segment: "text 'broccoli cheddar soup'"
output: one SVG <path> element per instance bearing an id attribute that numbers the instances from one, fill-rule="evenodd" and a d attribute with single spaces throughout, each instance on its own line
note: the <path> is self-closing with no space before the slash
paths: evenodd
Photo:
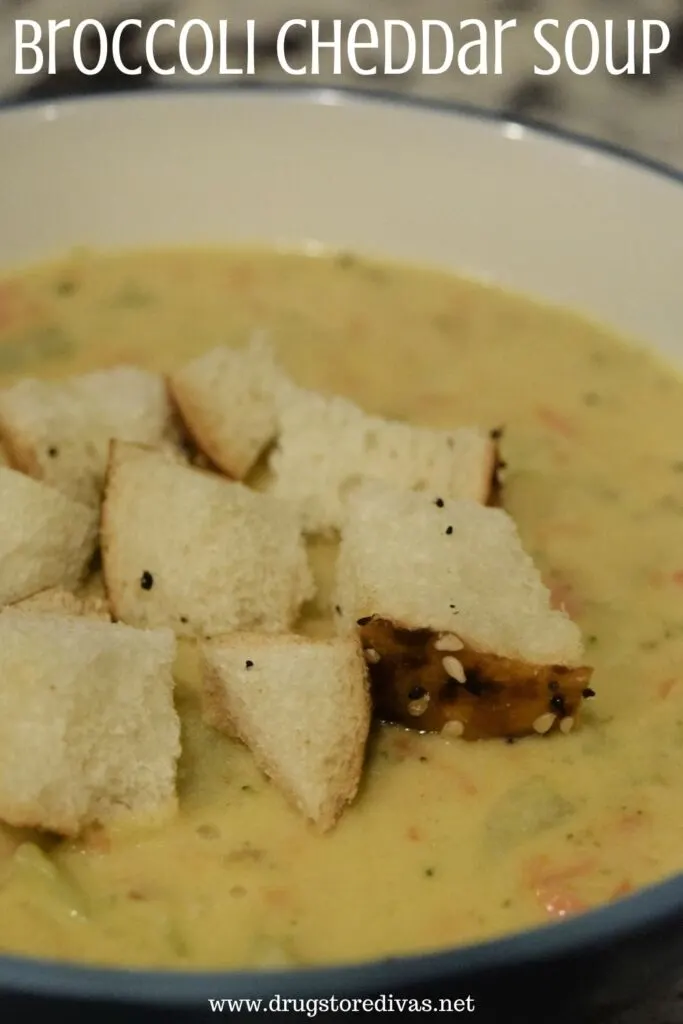
<path id="1" fill-rule="evenodd" d="M 196 968 L 340 962 L 444 948 L 556 920 L 614 900 L 683 868 L 683 614 L 683 382 L 653 358 L 577 316 L 437 272 L 342 257 L 315 257 L 244 251 L 166 251 L 102 256 L 80 252 L 0 281 L 0 433 L 7 465 L 1 471 L 0 550 L 0 677 L 0 950 L 89 962 Z M 222 367 L 191 363 L 220 346 L 251 346 L 248 367 L 222 349 Z"/>

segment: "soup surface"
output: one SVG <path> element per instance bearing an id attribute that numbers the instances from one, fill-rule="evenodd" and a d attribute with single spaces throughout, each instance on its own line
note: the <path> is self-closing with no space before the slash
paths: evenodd
<path id="1" fill-rule="evenodd" d="M 164 370 L 219 343 L 242 344 L 256 327 L 267 329 L 284 365 L 302 385 L 350 396 L 372 412 L 437 427 L 506 425 L 502 452 L 509 465 L 504 501 L 550 585 L 584 629 L 597 692 L 573 734 L 470 744 L 383 726 L 374 730 L 361 794 L 330 835 L 317 836 L 255 767 L 248 750 L 201 724 L 193 649 L 183 647 L 177 669 L 177 701 L 184 729 L 178 818 L 162 829 L 119 827 L 92 831 L 75 844 L 0 829 L 0 949 L 89 961 L 183 967 L 348 961 L 463 943 L 565 916 L 613 899 L 683 868 L 683 544 L 683 383 L 654 360 L 578 317 L 432 271 L 367 263 L 350 256 L 315 258 L 268 253 L 187 251 L 101 256 L 83 253 L 0 282 L 0 384 L 28 375 L 60 376 L 124 362 Z M 319 543 L 311 549 L 322 592 L 301 627 L 316 634 L 330 631 L 326 596 L 335 552 Z"/>

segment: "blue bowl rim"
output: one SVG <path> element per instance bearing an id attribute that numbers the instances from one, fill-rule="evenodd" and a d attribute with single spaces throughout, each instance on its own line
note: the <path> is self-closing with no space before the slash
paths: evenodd
<path id="1" fill-rule="evenodd" d="M 206 1005 L 209 998 L 239 998 L 277 994 L 286 997 L 361 996 L 365 993 L 390 993 L 395 985 L 424 984 L 549 961 L 594 952 L 654 927 L 683 922 L 683 873 L 649 886 L 625 898 L 558 923 L 551 923 L 488 940 L 435 952 L 391 957 L 368 962 L 283 970 L 235 970 L 137 969 L 93 966 L 15 955 L 0 955 L 0 993 L 87 1001 L 172 1007 Z M 12 96 L 0 101 L 0 124 L 3 114 L 46 108 L 62 108 L 101 102 L 124 104 L 139 100 L 207 96 L 226 100 L 251 95 L 328 106 L 332 95 L 336 104 L 366 104 L 445 114 L 499 126 L 512 125 L 523 127 L 540 138 L 599 154 L 682 185 L 683 171 L 613 143 L 598 140 L 588 135 L 562 129 L 504 110 L 483 108 L 473 104 L 401 95 L 397 93 L 353 88 L 244 82 L 222 85 L 168 86 L 43 98 Z"/>

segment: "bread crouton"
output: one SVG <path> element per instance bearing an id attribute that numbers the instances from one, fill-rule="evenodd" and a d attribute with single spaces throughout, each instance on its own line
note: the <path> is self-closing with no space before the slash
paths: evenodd
<path id="1" fill-rule="evenodd" d="M 313 640 L 291 635 L 266 637 L 259 634 L 232 634 L 202 646 L 204 716 L 209 724 L 241 739 L 250 748 L 262 770 L 275 782 L 302 814 L 323 830 L 330 828 L 357 793 L 370 721 L 370 708 L 365 665 L 356 639 Z"/>
<path id="2" fill-rule="evenodd" d="M 76 584 L 85 574 L 97 544 L 98 516 L 93 509 L 69 499 L 59 492 L 10 468 L 0 466 L 0 606 L 14 603 L 47 588 L 62 585 L 68 589 Z"/>
<path id="3" fill-rule="evenodd" d="M 176 641 L 171 630 L 139 631 L 126 626 L 79 618 L 25 613 L 6 608 L 0 615 L 0 819 L 13 826 L 32 827 L 73 837 L 88 824 L 105 821 L 123 814 L 154 818 L 165 816 L 175 810 L 176 763 L 180 753 L 179 722 L 174 706 L 172 670 Z"/>
<path id="4" fill-rule="evenodd" d="M 73 499 L 92 506 L 99 506 L 109 444 L 111 438 L 175 448 L 179 442 L 178 424 L 163 378 L 159 375 L 131 366 L 119 366 L 110 369 L 55 381 L 26 378 L 0 393 L 0 436 L 14 467 L 53 486 Z"/>
<path id="5" fill-rule="evenodd" d="M 307 533 L 329 533 L 340 528 L 343 518 L 345 501 L 351 489 L 361 480 L 376 479 L 408 489 L 440 494 L 445 498 L 468 497 L 483 503 L 490 499 L 496 468 L 496 444 L 488 433 L 477 428 L 461 428 L 450 431 L 430 429 L 368 415 L 353 403 L 341 397 L 329 397 L 299 389 L 295 397 L 289 395 L 281 410 L 279 440 L 271 456 L 269 466 L 272 473 L 271 493 L 282 499 L 296 502 L 301 508 Z"/>
<path id="6" fill-rule="evenodd" d="M 368 660 L 375 711 L 381 717 L 413 728 L 473 739 L 496 736 L 512 737 L 572 728 L 584 696 L 590 696 L 591 669 L 583 665 L 583 645 L 579 629 L 564 611 L 551 608 L 550 595 L 530 557 L 524 551 L 513 519 L 501 509 L 488 508 L 470 500 L 446 501 L 373 483 L 360 486 L 349 499 L 337 567 L 336 602 L 340 631 L 358 631 Z"/>
<path id="7" fill-rule="evenodd" d="M 223 346 L 212 349 L 170 375 L 169 386 L 186 427 L 198 447 L 211 462 L 230 477 L 242 480 L 277 433 L 278 419 L 278 393 L 287 383 L 287 379 L 276 363 L 270 346 L 257 336 L 244 348 L 236 349 Z"/>
<path id="8" fill-rule="evenodd" d="M 106 599 L 102 597 L 80 593 L 75 593 L 60 587 L 54 587 L 42 591 L 10 606 L 14 610 L 32 614 L 39 613 L 46 613 L 70 617 L 82 617 L 105 621 L 112 621 Z"/>
<path id="9" fill-rule="evenodd" d="M 294 623 L 303 602 L 313 596 L 313 582 L 298 518 L 287 506 L 218 475 L 178 465 L 145 448 L 115 441 L 112 446 L 102 518 L 101 541 L 105 584 L 114 618 L 139 626 L 171 626 L 179 635 L 209 636 L 238 629 L 253 629 L 268 632 L 286 630 Z"/>

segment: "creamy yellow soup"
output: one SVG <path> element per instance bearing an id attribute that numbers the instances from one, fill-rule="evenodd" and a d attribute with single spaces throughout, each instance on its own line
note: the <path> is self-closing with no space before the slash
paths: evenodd
<path id="1" fill-rule="evenodd" d="M 445 947 L 568 916 L 676 872 L 683 866 L 683 417 L 683 382 L 654 359 L 576 316 L 432 271 L 368 263 L 350 256 L 316 258 L 270 253 L 186 251 L 103 256 L 83 253 L 0 282 L 0 384 L 28 375 L 59 376 L 128 361 L 163 371 L 217 343 L 243 344 L 254 328 L 267 328 L 286 368 L 304 385 L 351 396 L 370 411 L 440 428 L 472 423 L 505 427 L 503 453 L 508 465 L 504 501 L 556 595 L 583 627 L 597 692 L 574 734 L 469 743 L 379 726 L 372 736 L 360 796 L 330 834 L 317 835 L 256 768 L 247 749 L 201 724 L 194 651 L 183 647 L 177 670 L 177 702 L 183 725 L 179 815 L 164 828 L 117 826 L 90 831 L 79 843 L 0 830 L 0 950 L 107 963 L 187 967 L 347 961 Z M 326 633 L 331 551 L 319 543 L 311 548 L 322 591 L 301 628 Z"/>

